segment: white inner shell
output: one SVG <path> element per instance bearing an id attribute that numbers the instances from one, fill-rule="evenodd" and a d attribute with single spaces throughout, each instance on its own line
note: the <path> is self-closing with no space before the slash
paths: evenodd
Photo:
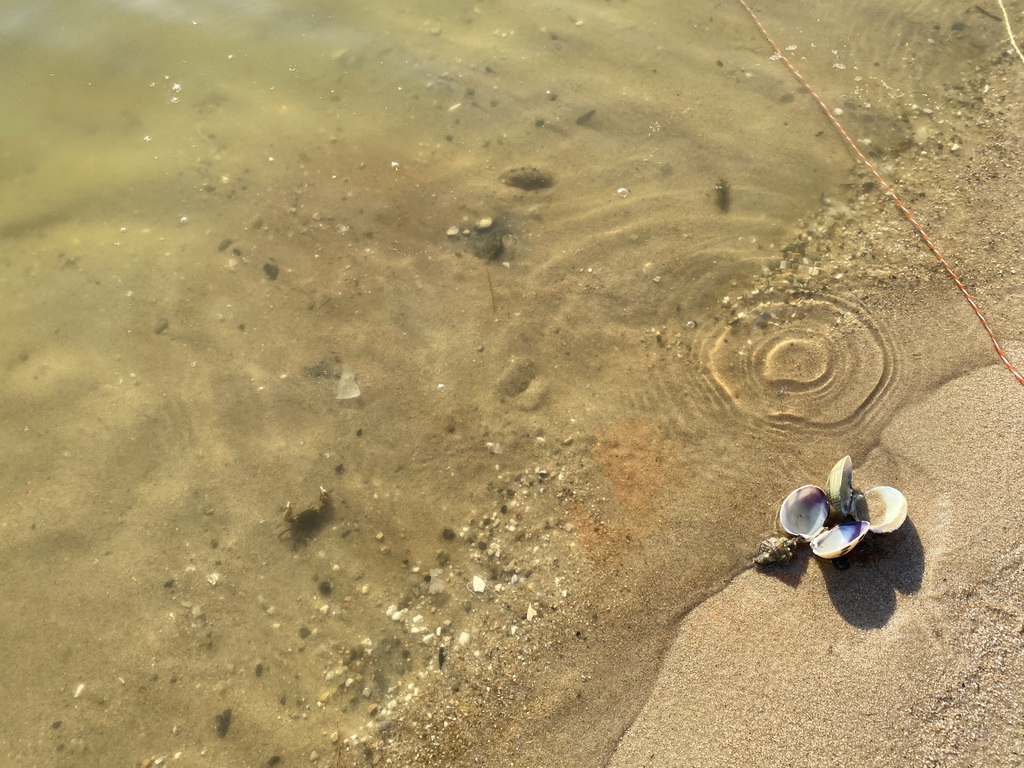
<path id="1" fill-rule="evenodd" d="M 827 559 L 837 558 L 851 551 L 864 537 L 869 529 L 869 524 L 865 522 L 854 522 L 852 523 L 844 523 L 824 531 L 810 541 L 811 550 L 818 556 Z"/>
<path id="2" fill-rule="evenodd" d="M 812 485 L 805 485 L 791 492 L 784 501 L 780 510 L 780 521 L 783 528 L 792 535 L 799 536 L 808 540 L 820 532 L 826 521 L 828 514 L 828 507 L 826 495 L 820 488 Z"/>
<path id="3" fill-rule="evenodd" d="M 886 486 L 880 486 L 868 490 L 864 495 L 867 507 L 870 530 L 874 533 L 886 533 L 894 531 L 900 527 L 906 519 L 908 511 L 908 506 L 905 496 L 897 489 Z"/>

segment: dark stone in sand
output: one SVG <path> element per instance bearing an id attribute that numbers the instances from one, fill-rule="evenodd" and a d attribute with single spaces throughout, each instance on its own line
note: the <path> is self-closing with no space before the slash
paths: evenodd
<path id="1" fill-rule="evenodd" d="M 226 736 L 230 726 L 232 718 L 232 710 L 229 708 L 215 716 L 215 726 L 217 734 L 222 738 Z"/>
<path id="2" fill-rule="evenodd" d="M 534 167 L 522 167 L 509 170 L 501 175 L 500 180 L 504 184 L 526 190 L 535 190 L 550 187 L 554 184 L 554 178 L 550 173 Z"/>

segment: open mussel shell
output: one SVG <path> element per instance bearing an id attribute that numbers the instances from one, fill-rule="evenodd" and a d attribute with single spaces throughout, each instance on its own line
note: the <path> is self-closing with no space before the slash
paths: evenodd
<path id="1" fill-rule="evenodd" d="M 790 534 L 808 540 L 820 532 L 828 518 L 828 502 L 825 492 L 817 486 L 805 485 L 791 492 L 783 502 L 780 511 L 780 522 L 784 530 Z"/>
<path id="2" fill-rule="evenodd" d="M 841 518 L 848 518 L 853 517 L 852 488 L 852 462 L 851 457 L 847 455 L 838 461 L 829 474 L 825 489 L 830 506 L 836 515 Z"/>
<path id="3" fill-rule="evenodd" d="M 832 559 L 840 557 L 848 553 L 862 540 L 869 530 L 869 522 L 856 521 L 843 523 L 831 528 L 822 531 L 810 540 L 810 546 L 814 554 L 825 559 Z"/>
<path id="4" fill-rule="evenodd" d="M 873 487 L 864 493 L 867 510 L 868 523 L 870 531 L 874 533 L 886 533 L 894 531 L 900 527 L 906 519 L 908 511 L 908 505 L 905 496 L 897 489 L 886 486 Z"/>

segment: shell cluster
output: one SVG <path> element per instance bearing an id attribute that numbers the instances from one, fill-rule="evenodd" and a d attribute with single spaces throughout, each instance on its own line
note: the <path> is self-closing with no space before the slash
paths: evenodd
<path id="1" fill-rule="evenodd" d="M 779 515 L 781 525 L 790 538 L 770 537 L 762 542 L 753 562 L 759 565 L 788 562 L 800 542 L 807 542 L 815 555 L 829 560 L 848 554 L 869 533 L 889 533 L 899 528 L 907 518 L 908 507 L 906 499 L 900 491 L 888 486 L 879 486 L 862 493 L 852 487 L 852 459 L 846 455 L 832 468 L 824 488 L 806 484 L 792 491 L 782 503 Z"/>

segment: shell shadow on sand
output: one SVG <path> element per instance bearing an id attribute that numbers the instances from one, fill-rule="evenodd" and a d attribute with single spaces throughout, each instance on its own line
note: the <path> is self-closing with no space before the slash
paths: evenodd
<path id="1" fill-rule="evenodd" d="M 896 592 L 907 595 L 917 592 L 922 584 L 924 569 L 924 553 L 920 538 L 912 520 L 908 518 L 898 531 L 882 536 L 870 536 L 848 556 L 849 567 L 840 570 L 834 563 L 816 558 L 833 604 L 840 615 L 850 624 L 862 629 L 875 629 L 884 626 L 895 612 L 897 601 Z"/>
<path id="2" fill-rule="evenodd" d="M 821 570 L 830 598 L 838 613 L 850 624 L 862 629 L 875 629 L 884 626 L 893 615 L 897 602 L 896 593 L 907 595 L 917 592 L 922 584 L 924 569 L 924 552 L 919 535 L 911 519 L 907 518 L 899 530 L 885 535 L 869 535 L 852 553 L 835 561 L 814 557 L 804 546 L 789 563 L 775 565 L 761 570 L 766 576 L 770 576 L 792 588 L 797 588 L 805 575 L 809 560 L 814 560 Z"/>

